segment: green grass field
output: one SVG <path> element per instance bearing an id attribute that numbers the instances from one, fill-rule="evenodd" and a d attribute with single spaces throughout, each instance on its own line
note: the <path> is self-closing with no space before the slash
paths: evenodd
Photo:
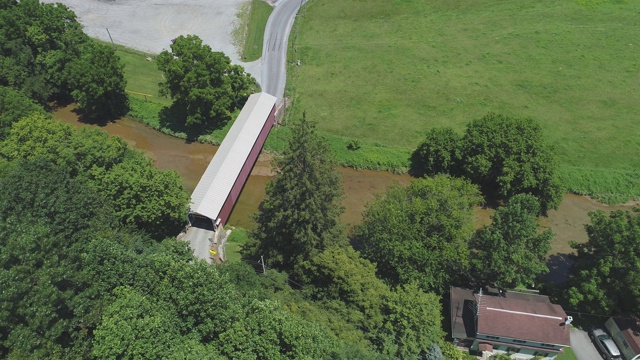
<path id="1" fill-rule="evenodd" d="M 152 96 L 146 96 L 146 99 L 160 104 L 167 105 L 171 105 L 171 99 L 162 97 L 158 93 L 159 88 L 158 83 L 162 81 L 162 73 L 158 70 L 157 65 L 154 59 L 155 55 L 145 53 L 119 46 L 116 46 L 116 52 L 125 66 L 125 76 L 127 80 L 127 89 L 129 96 L 138 99 L 145 99 L 145 96 L 140 94 L 147 94 Z M 146 59 L 151 57 L 151 61 Z"/>
<path id="2" fill-rule="evenodd" d="M 233 229 L 227 242 L 225 246 L 225 254 L 228 262 L 230 263 L 237 262 L 241 261 L 241 256 L 240 251 L 242 247 L 246 242 L 250 238 L 247 230 L 240 228 Z"/>
<path id="3" fill-rule="evenodd" d="M 243 60 L 249 62 L 254 61 L 260 58 L 262 53 L 264 33 L 267 21 L 274 8 L 262 0 L 252 0 L 251 6 L 251 10 L 243 54 Z"/>
<path id="4" fill-rule="evenodd" d="M 564 353 L 561 354 L 557 356 L 556 360 L 577 360 L 577 358 L 571 348 L 567 347 L 568 348 L 564 348 Z"/>
<path id="5" fill-rule="evenodd" d="M 414 148 L 428 129 L 437 126 L 450 126 L 461 131 L 466 123 L 491 111 L 519 117 L 531 117 L 540 122 L 560 158 L 562 179 L 572 192 L 599 195 L 600 200 L 616 202 L 640 196 L 640 111 L 640 29 L 638 25 L 639 1 L 570 0 L 499 0 L 487 1 L 409 0 L 399 1 L 377 0 L 324 0 L 311 2 L 298 19 L 290 40 L 303 66 L 289 66 L 288 93 L 294 100 L 293 118 L 306 111 L 308 117 L 318 120 L 320 129 L 328 135 L 408 149 Z"/>

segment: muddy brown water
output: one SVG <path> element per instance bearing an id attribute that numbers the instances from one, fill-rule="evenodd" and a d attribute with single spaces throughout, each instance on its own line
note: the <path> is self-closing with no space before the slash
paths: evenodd
<path id="1" fill-rule="evenodd" d="M 185 188 L 190 192 L 194 189 L 201 176 L 218 148 L 213 145 L 189 142 L 163 134 L 129 118 L 124 118 L 101 125 L 91 125 L 79 122 L 78 117 L 73 111 L 73 106 L 67 106 L 56 110 L 53 115 L 57 119 L 77 127 L 84 126 L 98 126 L 110 134 L 122 137 L 132 146 L 147 153 L 161 170 L 176 170 L 183 179 Z M 586 197 L 566 194 L 558 210 L 551 211 L 548 217 L 541 220 L 541 226 L 550 228 L 556 233 L 552 245 L 552 254 L 560 253 L 565 254 L 573 251 L 569 246 L 569 241 L 584 242 L 588 238 L 583 226 L 589 222 L 588 212 L 595 210 L 611 211 L 618 209 L 631 209 L 632 205 L 609 206 L 598 203 Z M 386 172 L 358 171 L 349 168 L 339 167 L 343 178 L 345 212 L 342 217 L 342 221 L 351 226 L 361 221 L 361 214 L 367 203 L 374 199 L 376 194 L 383 194 L 392 183 L 407 185 L 412 179 L 407 175 L 397 175 Z M 256 164 L 229 219 L 229 225 L 251 228 L 252 224 L 251 218 L 265 194 L 265 186 L 273 177 L 270 165 L 271 155 L 262 153 Z M 490 223 L 492 210 L 478 208 L 475 215 L 475 219 L 477 227 Z"/>

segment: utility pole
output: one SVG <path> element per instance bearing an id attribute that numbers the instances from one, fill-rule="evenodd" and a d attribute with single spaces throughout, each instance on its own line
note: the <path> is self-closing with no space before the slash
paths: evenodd
<path id="1" fill-rule="evenodd" d="M 114 48 L 115 48 L 115 45 L 112 38 L 108 28 L 106 28 L 108 35 L 111 41 Z"/>
<path id="2" fill-rule="evenodd" d="M 261 256 L 261 260 L 260 262 L 262 266 L 263 270 L 263 275 L 266 274 L 266 265 L 264 261 L 262 254 Z"/>

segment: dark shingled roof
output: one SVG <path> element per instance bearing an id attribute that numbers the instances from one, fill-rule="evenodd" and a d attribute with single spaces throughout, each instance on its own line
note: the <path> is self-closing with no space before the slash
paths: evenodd
<path id="1" fill-rule="evenodd" d="M 454 287 L 451 287 L 450 292 L 450 304 L 451 318 L 452 338 L 459 339 L 474 338 L 476 334 L 475 329 L 475 299 L 472 291 L 471 290 Z"/>
<path id="2" fill-rule="evenodd" d="M 542 343 L 570 346 L 569 327 L 563 325 L 566 315 L 561 306 L 550 303 L 547 296 L 520 294 L 510 292 L 504 297 L 498 296 L 476 295 L 478 305 L 478 317 L 477 332 L 481 334 L 518 339 Z"/>

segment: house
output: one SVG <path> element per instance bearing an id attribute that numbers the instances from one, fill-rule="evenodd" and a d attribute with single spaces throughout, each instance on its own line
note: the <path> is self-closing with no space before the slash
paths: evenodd
<path id="1" fill-rule="evenodd" d="M 618 347 L 621 353 L 626 360 L 635 360 L 640 359 L 640 319 L 632 314 L 627 314 L 625 315 L 610 318 L 605 322 L 605 326 L 611 335 L 614 341 Z"/>
<path id="2" fill-rule="evenodd" d="M 452 287 L 450 293 L 451 332 L 454 343 L 459 347 L 467 348 L 472 353 L 482 354 L 487 352 L 494 354 L 503 353 L 512 354 L 515 359 L 529 359 L 537 356 L 546 359 L 554 359 L 566 347 L 570 347 L 570 335 L 569 328 L 565 323 L 567 316 L 561 306 L 551 303 L 547 296 L 514 292 L 489 292 L 481 290 L 476 293 L 467 289 Z"/>

